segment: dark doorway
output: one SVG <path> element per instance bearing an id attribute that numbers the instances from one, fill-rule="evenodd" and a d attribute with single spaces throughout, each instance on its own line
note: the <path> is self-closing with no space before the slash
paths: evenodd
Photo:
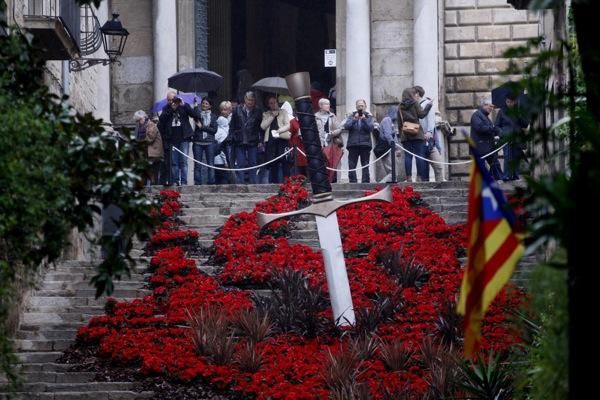
<path id="1" fill-rule="evenodd" d="M 209 0 L 208 16 L 209 20 L 209 68 L 223 75 L 226 82 L 218 97 L 224 99 L 238 100 L 238 96 L 254 81 L 270 76 L 281 76 L 300 71 L 309 71 L 313 81 L 318 81 L 324 93 L 335 84 L 335 68 L 324 68 L 324 49 L 336 48 L 335 37 L 335 0 Z"/>

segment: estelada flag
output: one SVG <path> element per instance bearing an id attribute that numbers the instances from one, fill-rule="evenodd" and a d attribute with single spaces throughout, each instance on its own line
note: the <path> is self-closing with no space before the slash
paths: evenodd
<path id="1" fill-rule="evenodd" d="M 465 357 L 470 357 L 477 351 L 481 337 L 481 324 L 484 314 L 495 297 L 509 280 L 525 248 L 514 230 L 515 216 L 508 204 L 503 193 L 477 153 L 471 145 L 472 162 L 468 199 L 468 218 L 467 222 L 468 236 L 467 263 L 463 278 L 457 311 L 464 316 L 465 331 L 464 344 Z"/>

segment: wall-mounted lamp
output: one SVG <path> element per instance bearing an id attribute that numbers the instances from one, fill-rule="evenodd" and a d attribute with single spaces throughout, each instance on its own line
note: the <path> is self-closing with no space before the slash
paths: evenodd
<path id="1" fill-rule="evenodd" d="M 119 62 L 118 59 L 123 53 L 129 32 L 123 27 L 121 22 L 118 18 L 120 14 L 112 13 L 112 19 L 106 22 L 99 30 L 102 36 L 102 42 L 104 50 L 108 58 L 104 59 L 96 58 L 83 58 L 71 59 L 69 67 L 70 71 L 80 71 L 99 64 L 104 65 L 108 65 L 117 62 Z"/>

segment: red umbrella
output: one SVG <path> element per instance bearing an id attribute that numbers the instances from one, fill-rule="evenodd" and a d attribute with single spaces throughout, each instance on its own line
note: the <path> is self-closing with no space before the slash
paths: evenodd
<path id="1" fill-rule="evenodd" d="M 343 148 L 333 143 L 331 143 L 323 149 L 323 154 L 325 155 L 327 162 L 327 166 L 330 168 L 337 168 L 343 156 Z M 329 172 L 329 178 L 331 182 L 337 171 L 328 170 Z"/>

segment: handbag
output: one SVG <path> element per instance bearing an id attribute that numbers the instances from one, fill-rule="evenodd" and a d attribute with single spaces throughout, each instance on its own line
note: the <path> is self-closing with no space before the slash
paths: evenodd
<path id="1" fill-rule="evenodd" d="M 407 136 L 416 136 L 419 134 L 420 128 L 420 124 L 407 121 L 404 121 L 401 110 L 399 110 L 400 117 L 402 121 L 402 133 L 403 133 Z"/>

